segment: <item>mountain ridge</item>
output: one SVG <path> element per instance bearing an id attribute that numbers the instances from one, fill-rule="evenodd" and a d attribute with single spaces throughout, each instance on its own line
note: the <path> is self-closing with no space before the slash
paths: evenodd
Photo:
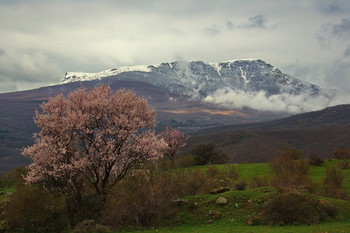
<path id="1" fill-rule="evenodd" d="M 257 92 L 262 91 L 266 92 L 266 96 L 269 96 L 284 93 L 294 95 L 307 94 L 305 95 L 313 96 L 321 93 L 321 88 L 317 86 L 283 73 L 277 68 L 259 59 L 238 59 L 215 63 L 200 61 L 181 61 L 167 62 L 156 65 L 148 65 L 125 67 L 116 68 L 96 73 L 68 72 L 62 79 L 62 84 L 72 82 L 98 80 L 113 77 L 122 80 L 130 80 L 143 81 L 165 89 L 169 92 L 183 96 L 188 96 L 204 100 L 207 97 L 219 90 L 227 88 L 234 90 L 241 90 L 247 92 Z"/>

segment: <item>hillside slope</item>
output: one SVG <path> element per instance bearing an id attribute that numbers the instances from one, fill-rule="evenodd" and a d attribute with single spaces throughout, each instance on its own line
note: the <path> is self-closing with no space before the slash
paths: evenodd
<path id="1" fill-rule="evenodd" d="M 228 153 L 231 162 L 269 162 L 272 157 L 281 150 L 294 148 L 303 152 L 305 156 L 316 155 L 325 158 L 330 157 L 333 150 L 337 148 L 343 148 L 350 147 L 350 105 L 339 105 L 318 111 L 295 115 L 290 117 L 264 123 L 236 125 L 214 128 L 199 131 L 193 134 L 188 144 L 187 149 L 196 144 L 202 142 L 213 142 Z"/>

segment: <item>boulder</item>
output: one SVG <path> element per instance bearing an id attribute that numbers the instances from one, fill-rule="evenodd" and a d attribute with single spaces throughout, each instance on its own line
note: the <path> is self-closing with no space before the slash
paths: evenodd
<path id="1" fill-rule="evenodd" d="M 225 197 L 220 197 L 216 200 L 216 204 L 221 205 L 225 205 L 229 202 L 228 201 Z"/>
<path id="2" fill-rule="evenodd" d="M 210 194 L 216 194 L 225 192 L 230 191 L 230 188 L 228 187 L 220 187 L 218 188 L 212 189 L 210 192 Z"/>

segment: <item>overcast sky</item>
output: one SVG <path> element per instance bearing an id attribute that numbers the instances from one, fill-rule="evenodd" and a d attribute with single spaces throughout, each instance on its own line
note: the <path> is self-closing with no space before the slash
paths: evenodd
<path id="1" fill-rule="evenodd" d="M 123 66 L 146 64 L 157 64 L 181 59 L 188 60 L 200 60 L 215 62 L 243 58 L 259 58 L 279 68 L 284 72 L 323 87 L 333 87 L 350 93 L 350 0 L 238 0 L 127 0 L 115 1 L 69 0 L 0 0 L 0 92 L 7 92 L 32 88 L 60 82 L 61 77 L 68 71 L 98 72 L 107 69 Z"/>

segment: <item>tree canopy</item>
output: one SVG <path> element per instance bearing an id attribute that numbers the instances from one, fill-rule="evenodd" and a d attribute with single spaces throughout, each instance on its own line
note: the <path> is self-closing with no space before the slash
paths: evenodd
<path id="1" fill-rule="evenodd" d="M 128 174 L 132 169 L 147 161 L 153 161 L 162 157 L 163 152 L 167 149 L 167 145 L 162 138 L 156 135 L 153 129 L 156 125 L 155 111 L 150 107 L 145 99 L 137 96 L 132 90 L 120 90 L 113 94 L 109 86 L 103 85 L 90 90 L 80 88 L 72 92 L 67 96 L 60 94 L 50 99 L 41 105 L 42 111 L 36 112 L 35 121 L 41 131 L 34 136 L 36 139 L 34 145 L 28 147 L 23 150 L 23 154 L 32 158 L 33 162 L 29 167 L 30 171 L 26 177 L 27 182 L 35 183 L 42 182 L 47 186 L 51 185 L 79 198 L 81 185 L 85 182 L 91 184 L 98 194 L 106 193 L 107 189 L 115 184 Z"/>

